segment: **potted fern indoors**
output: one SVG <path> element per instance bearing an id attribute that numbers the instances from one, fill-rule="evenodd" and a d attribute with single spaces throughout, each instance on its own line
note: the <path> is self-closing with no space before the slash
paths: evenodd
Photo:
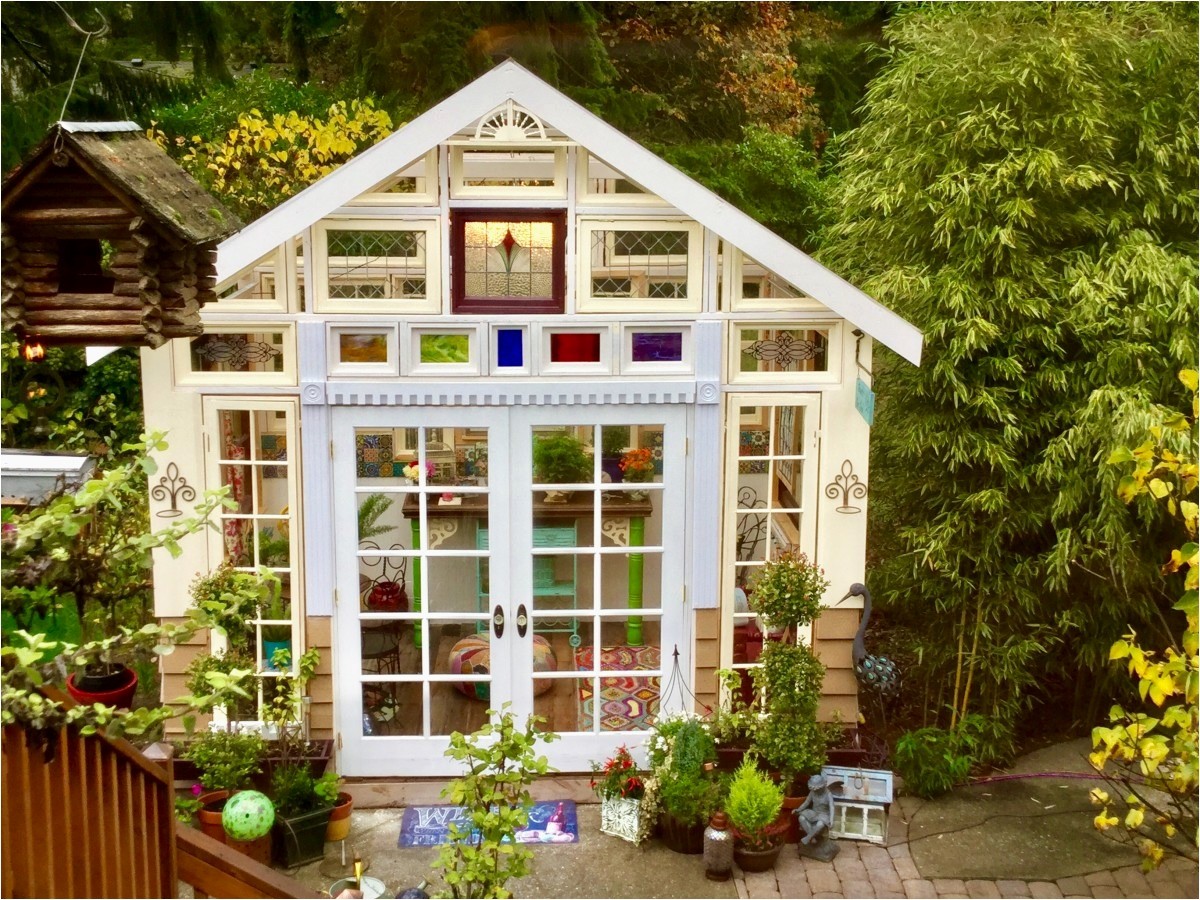
<path id="1" fill-rule="evenodd" d="M 744 872 L 762 872 L 774 866 L 785 840 L 787 824 L 783 810 L 783 790 L 777 785 L 748 758 L 742 762 L 730 783 L 724 809 L 734 830 L 734 859 Z"/>
<path id="2" fill-rule="evenodd" d="M 537 480 L 543 484 L 574 484 L 591 482 L 593 473 L 593 462 L 582 441 L 565 431 L 552 434 L 535 436 L 533 447 L 533 463 Z M 548 489 L 545 497 L 546 503 L 566 503 L 573 492 L 559 489 Z"/>

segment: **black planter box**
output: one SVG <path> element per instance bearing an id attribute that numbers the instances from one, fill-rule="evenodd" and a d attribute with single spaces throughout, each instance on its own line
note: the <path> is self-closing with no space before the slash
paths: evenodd
<path id="1" fill-rule="evenodd" d="M 289 818 L 277 816 L 272 831 L 272 841 L 273 857 L 276 864 L 291 868 L 307 863 L 322 860 L 324 856 L 324 838 L 332 808 L 327 808 Z"/>

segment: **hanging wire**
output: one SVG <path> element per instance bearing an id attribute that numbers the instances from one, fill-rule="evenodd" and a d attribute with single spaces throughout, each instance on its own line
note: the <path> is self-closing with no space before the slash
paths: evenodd
<path id="1" fill-rule="evenodd" d="M 62 147 L 62 136 L 61 123 L 65 115 L 89 43 L 92 38 L 102 36 L 108 32 L 109 26 L 106 19 L 98 9 L 93 9 L 103 25 L 95 31 L 89 31 L 81 27 L 62 6 L 57 0 L 52 0 L 54 4 L 63 14 L 70 26 L 85 37 L 58 120 L 59 124 L 54 143 L 54 153 L 60 152 Z"/>

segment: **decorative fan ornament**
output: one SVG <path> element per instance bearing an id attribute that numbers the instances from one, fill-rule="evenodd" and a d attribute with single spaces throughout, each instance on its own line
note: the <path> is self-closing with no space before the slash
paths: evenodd
<path id="1" fill-rule="evenodd" d="M 500 142 L 520 142 L 528 140 L 546 140 L 545 128 L 539 118 L 524 108 L 509 100 L 505 104 L 484 117 L 476 127 L 475 139 L 491 139 Z"/>

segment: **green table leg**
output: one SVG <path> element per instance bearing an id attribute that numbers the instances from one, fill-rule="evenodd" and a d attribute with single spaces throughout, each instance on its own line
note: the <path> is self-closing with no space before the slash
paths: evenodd
<path id="1" fill-rule="evenodd" d="M 640 610 L 643 605 L 643 575 L 644 555 L 640 553 L 629 554 L 628 563 L 628 608 Z M 644 642 L 642 629 L 643 621 L 641 616 L 630 616 L 627 622 L 627 645 L 635 647 L 642 646 Z M 635 547 L 644 546 L 645 521 L 642 516 L 635 516 L 630 519 L 629 545 Z"/>
<path id="2" fill-rule="evenodd" d="M 419 554 L 412 558 L 413 577 L 412 608 L 413 612 L 420 612 L 422 608 L 422 601 L 421 558 Z M 413 547 L 419 551 L 421 547 L 421 534 L 419 518 L 414 518 L 411 523 Z M 413 637 L 414 645 L 417 649 L 421 648 L 423 643 L 422 624 L 420 620 L 414 621 Z"/>

